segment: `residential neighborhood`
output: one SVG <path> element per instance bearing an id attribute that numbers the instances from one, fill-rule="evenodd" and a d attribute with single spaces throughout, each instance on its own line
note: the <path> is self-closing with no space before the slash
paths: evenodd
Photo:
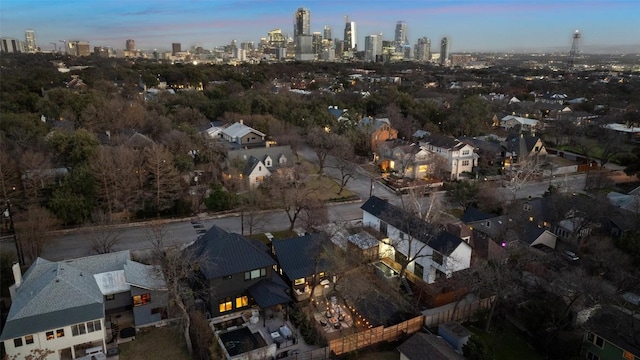
<path id="1" fill-rule="evenodd" d="M 541 58 L 483 55 L 487 66 L 481 69 L 406 61 L 321 63 L 301 62 L 199 66 L 158 60 L 2 53 L 0 160 L 1 355 L 7 359 L 220 359 L 640 359 L 640 112 L 640 78 L 635 71 L 606 69 L 598 56 L 589 59 L 594 67 L 557 71 L 553 56 L 545 67 L 532 65 Z M 61 61 L 71 73 L 58 71 Z"/>

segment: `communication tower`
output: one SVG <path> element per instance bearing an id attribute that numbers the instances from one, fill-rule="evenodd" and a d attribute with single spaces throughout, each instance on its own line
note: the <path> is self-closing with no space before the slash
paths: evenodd
<path id="1" fill-rule="evenodd" d="M 575 58 L 579 55 L 579 46 L 581 35 L 579 31 L 577 29 L 573 35 L 572 46 L 569 54 L 569 58 L 567 64 L 567 68 L 571 71 L 574 67 L 575 62 Z"/>

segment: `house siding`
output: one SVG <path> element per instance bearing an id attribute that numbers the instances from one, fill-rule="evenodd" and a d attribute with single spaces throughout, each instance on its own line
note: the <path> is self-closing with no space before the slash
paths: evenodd
<path id="1" fill-rule="evenodd" d="M 238 297 L 245 295 L 249 296 L 247 290 L 250 287 L 261 280 L 271 278 L 273 275 L 273 269 L 270 267 L 266 267 L 266 276 L 251 280 L 244 280 L 245 272 L 233 274 L 230 279 L 217 278 L 210 281 L 211 288 L 216 289 L 215 294 L 211 296 L 210 311 L 213 317 L 215 317 L 228 314 L 246 309 L 248 307 L 236 308 L 235 299 Z M 219 301 L 228 297 L 231 298 L 232 304 L 232 309 L 227 311 L 221 312 L 219 310 Z M 251 306 L 251 300 L 249 304 Z"/>
<path id="2" fill-rule="evenodd" d="M 136 296 L 134 295 L 150 294 L 150 302 L 144 305 L 133 307 L 133 311 L 136 327 L 148 325 L 162 320 L 162 311 L 152 315 L 152 309 L 159 308 L 164 308 L 166 311 L 166 305 L 168 302 L 168 291 L 155 291 L 131 286 L 131 297 Z"/>
<path id="3" fill-rule="evenodd" d="M 106 335 L 104 324 L 104 319 L 94 319 L 93 321 L 99 320 L 101 323 L 101 330 L 76 336 L 72 335 L 71 325 L 63 326 L 33 334 L 34 344 L 26 344 L 25 340 L 25 336 L 21 336 L 23 345 L 19 347 L 15 347 L 14 342 L 14 338 L 4 341 L 5 352 L 10 357 L 15 355 L 19 359 L 25 358 L 31 350 L 40 349 L 53 351 L 54 353 L 48 355 L 44 360 L 61 360 L 60 351 L 71 348 L 72 354 L 74 358 L 79 356 L 75 351 L 75 346 L 88 343 L 97 342 L 102 343 L 103 348 L 107 347 L 104 340 Z M 54 335 L 58 329 L 64 329 L 64 337 L 47 340 L 46 332 L 50 331 L 54 331 Z"/>

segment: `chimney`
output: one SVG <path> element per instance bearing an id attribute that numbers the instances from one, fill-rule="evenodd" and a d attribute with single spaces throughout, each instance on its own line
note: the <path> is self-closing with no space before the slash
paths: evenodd
<path id="1" fill-rule="evenodd" d="M 16 288 L 20 286 L 22 281 L 22 275 L 19 263 L 15 263 L 12 265 L 12 269 L 15 283 Z"/>
<path id="2" fill-rule="evenodd" d="M 243 119 L 241 119 L 239 120 L 240 124 L 242 124 L 243 126 L 244 122 L 243 124 Z"/>

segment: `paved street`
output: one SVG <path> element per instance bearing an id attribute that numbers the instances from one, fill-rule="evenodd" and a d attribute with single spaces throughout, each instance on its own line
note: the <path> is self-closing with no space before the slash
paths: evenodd
<path id="1" fill-rule="evenodd" d="M 204 231 L 214 224 L 228 231 L 240 233 L 242 228 L 240 214 L 233 214 L 225 217 L 213 216 L 202 216 L 196 219 L 177 219 L 173 221 L 167 221 L 164 225 L 168 242 L 174 244 L 186 244 L 195 240 L 200 232 Z M 92 234 L 86 230 L 80 230 L 63 233 L 44 249 L 42 257 L 52 260 L 56 260 L 86 256 L 92 254 L 90 239 Z M 391 202 L 397 204 L 402 200 L 381 183 L 374 182 L 372 187 L 371 176 L 357 165 L 353 177 L 346 187 L 366 201 L 371 190 L 375 196 L 387 199 Z M 148 222 L 133 226 L 125 226 L 119 230 L 120 241 L 113 249 L 114 251 L 128 249 L 134 250 L 151 249 L 151 226 Z M 328 205 L 329 219 L 334 222 L 342 222 L 361 219 L 362 213 L 360 209 L 362 201 L 357 201 L 352 203 Z M 252 232 L 265 232 L 278 231 L 289 228 L 289 221 L 285 213 L 281 211 L 276 211 L 261 214 L 263 224 Z M 584 187 L 586 176 L 582 174 L 564 177 L 555 177 L 551 183 L 568 191 L 581 191 Z M 516 193 L 518 198 L 524 198 L 541 196 L 549 187 L 549 179 L 528 183 Z M 496 183 L 498 196 L 503 200 L 509 200 L 513 199 L 513 194 L 509 189 L 502 187 L 500 183 Z M 308 148 L 301 151 L 302 156 L 316 164 L 315 154 Z M 324 170 L 326 175 L 332 177 L 338 177 L 337 171 L 329 167 Z M 423 208 L 427 208 L 430 197 L 421 198 Z M 12 242 L 3 242 L 1 247 L 13 247 Z M 245 221 L 245 235 L 249 232 Z M 332 159 L 327 159 L 330 164 Z"/>

